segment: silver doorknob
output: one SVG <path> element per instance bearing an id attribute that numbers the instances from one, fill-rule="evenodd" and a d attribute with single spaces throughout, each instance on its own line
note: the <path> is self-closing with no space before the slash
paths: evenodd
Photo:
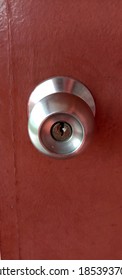
<path id="1" fill-rule="evenodd" d="M 87 145 L 90 141 L 93 134 L 94 128 L 95 105 L 94 100 L 89 90 L 80 82 L 71 78 L 67 77 L 53 77 L 39 84 L 34 90 L 31 94 L 28 103 L 28 131 L 31 141 L 36 148 L 41 152 L 49 156 L 57 158 L 67 158 L 76 155 L 80 152 L 84 150 Z"/>

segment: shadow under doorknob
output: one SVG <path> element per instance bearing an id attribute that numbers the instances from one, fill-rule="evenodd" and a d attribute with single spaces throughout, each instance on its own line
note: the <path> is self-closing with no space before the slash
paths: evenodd
<path id="1" fill-rule="evenodd" d="M 74 156 L 83 151 L 90 141 L 94 131 L 94 127 L 95 105 L 94 100 L 89 90 L 80 82 L 71 78 L 62 76 L 60 77 L 54 77 L 44 81 L 37 86 L 31 94 L 28 103 L 28 130 L 29 136 L 33 145 L 41 152 L 49 156 L 56 158 L 66 158 Z"/>

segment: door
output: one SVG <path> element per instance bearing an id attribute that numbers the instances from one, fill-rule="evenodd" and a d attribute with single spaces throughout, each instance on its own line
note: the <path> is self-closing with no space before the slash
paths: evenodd
<path id="1" fill-rule="evenodd" d="M 1 239 L 0 243 L 2 259 L 121 259 L 122 255 L 122 130 L 122 54 L 121 48 L 122 44 L 122 1 L 110 0 L 106 1 L 70 0 L 65 1 L 47 0 L 36 1 L 28 0 L 1 0 L 0 7 L 0 117 L 0 201 L 0 233 Z M 50 77 L 59 75 L 70 76 L 79 80 L 87 86 L 91 91 L 95 100 L 97 112 L 95 121 L 96 129 L 93 142 L 82 155 L 67 160 L 58 160 L 47 157 L 37 151 L 30 142 L 27 130 L 28 119 L 27 114 L 27 103 L 32 90 L 42 81 Z"/>

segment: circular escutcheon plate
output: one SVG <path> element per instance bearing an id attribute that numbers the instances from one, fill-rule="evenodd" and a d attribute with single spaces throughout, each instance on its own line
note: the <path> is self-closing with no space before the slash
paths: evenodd
<path id="1" fill-rule="evenodd" d="M 83 100 L 85 101 L 92 111 L 92 112 L 95 117 L 95 111 L 96 111 L 95 107 L 95 103 L 91 93 L 87 87 L 83 84 L 81 82 L 69 77 L 61 76 L 56 76 L 58 77 L 53 77 L 46 80 L 40 83 L 33 91 L 30 96 L 28 103 L 28 114 L 30 115 L 31 112 L 36 103 L 37 103 L 41 100 L 49 95 L 56 93 L 66 93 L 78 96 L 79 97 Z"/>

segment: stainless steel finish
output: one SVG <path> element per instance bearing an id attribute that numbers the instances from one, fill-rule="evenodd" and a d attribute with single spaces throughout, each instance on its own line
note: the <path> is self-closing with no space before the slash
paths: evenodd
<path id="1" fill-rule="evenodd" d="M 55 77 L 41 83 L 32 93 L 29 99 L 28 106 L 28 115 L 29 119 L 28 124 L 28 130 L 30 138 L 34 146 L 40 151 L 49 156 L 57 158 L 65 158 L 73 156 L 84 150 L 90 140 L 93 133 L 94 127 L 95 104 L 92 96 L 90 92 L 84 85 L 77 81 L 71 78 L 63 77 Z"/>
<path id="2" fill-rule="evenodd" d="M 75 95 L 83 99 L 88 105 L 91 109 L 95 117 L 95 111 L 96 111 L 95 107 L 95 103 L 90 91 L 89 90 L 85 85 L 78 81 L 68 77 L 58 76 L 60 77 L 54 77 L 44 81 L 37 86 L 31 94 L 29 99 L 28 106 L 28 111 L 30 115 L 30 113 L 35 104 L 45 97 L 51 94 L 58 93 L 67 93 Z"/>

